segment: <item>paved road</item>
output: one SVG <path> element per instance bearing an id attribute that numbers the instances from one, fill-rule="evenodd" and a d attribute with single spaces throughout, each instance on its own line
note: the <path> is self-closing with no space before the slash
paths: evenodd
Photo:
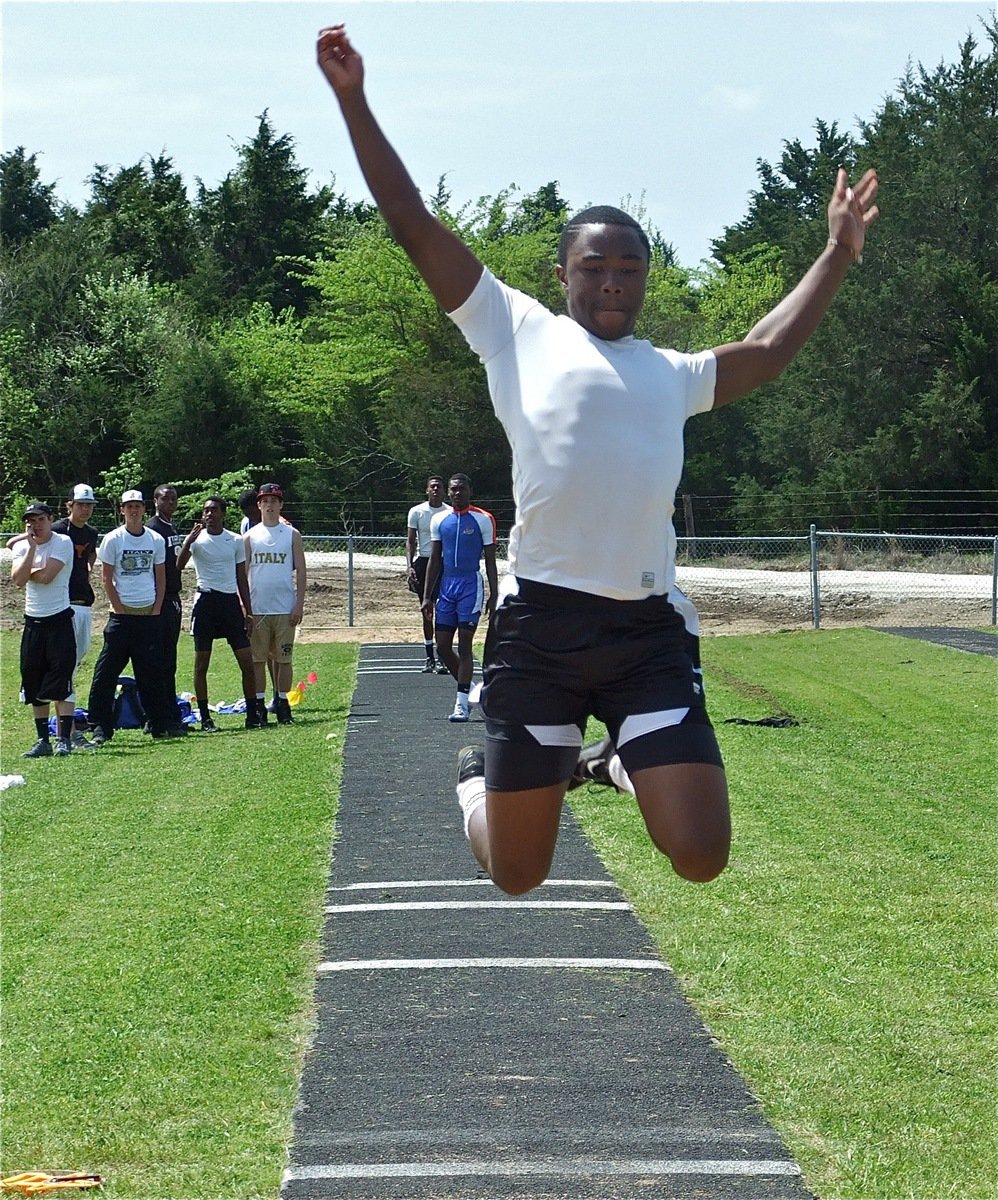
<path id="1" fill-rule="evenodd" d="M 483 734 L 479 717 L 464 727 L 446 722 L 453 700 L 450 680 L 420 675 L 421 646 L 363 646 L 345 750 L 343 787 L 317 988 L 317 1027 L 301 1083 L 290 1162 L 281 1191 L 286 1200 L 445 1200 L 671 1198 L 675 1200 L 807 1200 L 799 1169 L 680 991 L 644 929 L 566 811 L 550 883 L 524 898 L 507 898 L 479 872 L 464 841 L 453 787 L 455 750 Z"/>

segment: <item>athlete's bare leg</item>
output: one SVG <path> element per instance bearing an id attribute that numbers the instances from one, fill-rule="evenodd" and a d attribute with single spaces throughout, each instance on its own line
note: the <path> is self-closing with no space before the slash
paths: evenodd
<path id="1" fill-rule="evenodd" d="M 459 659 L 453 648 L 453 641 L 455 630 L 448 628 L 442 629 L 438 627 L 436 631 L 436 642 L 437 656 L 445 665 L 456 680 L 458 679 L 459 665 Z"/>
<path id="2" fill-rule="evenodd" d="M 458 669 L 456 676 L 458 686 L 470 687 L 474 670 L 473 642 L 476 630 L 470 627 L 463 626 L 458 629 Z"/>
<path id="3" fill-rule="evenodd" d="M 717 877 L 727 865 L 730 846 L 731 828 L 726 778 L 723 768 L 709 764 L 691 763 L 656 767 L 637 771 L 630 777 L 648 832 L 657 848 L 669 858 L 676 872 L 684 878 L 696 882 L 707 882 Z"/>
<path id="4" fill-rule="evenodd" d="M 206 650 L 195 650 L 193 678 L 195 695 L 198 707 L 199 719 L 203 721 L 211 717 L 208 705 L 208 697 L 207 676 L 211 658 L 212 649 Z"/>
<path id="5" fill-rule="evenodd" d="M 468 837 L 473 853 L 498 887 L 509 894 L 518 895 L 537 887 L 547 878 L 555 849 L 563 800 L 568 781 L 550 787 L 516 792 L 488 792 L 485 804 L 473 811 L 468 826 Z"/>

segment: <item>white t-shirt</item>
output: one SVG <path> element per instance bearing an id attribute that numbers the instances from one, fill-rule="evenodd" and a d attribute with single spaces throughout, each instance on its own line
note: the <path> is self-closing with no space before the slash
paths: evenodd
<path id="1" fill-rule="evenodd" d="M 518 577 L 626 601 L 669 592 L 675 582 L 675 534 L 671 518 L 684 459 L 683 430 L 687 417 L 712 408 L 717 364 L 712 350 L 690 355 L 653 347 L 650 342 L 629 337 L 611 341 L 597 338 L 568 316 L 555 316 L 535 299 L 505 286 L 486 269 L 468 300 L 450 315 L 486 367 L 490 396 L 512 450 L 516 519 L 509 541 L 510 571 Z"/>
<path id="2" fill-rule="evenodd" d="M 245 547 L 242 537 L 226 529 L 215 535 L 203 529 L 191 546 L 191 556 L 196 572 L 199 590 L 236 594 L 237 590 L 236 565 L 245 562 Z"/>
<path id="3" fill-rule="evenodd" d="M 71 539 L 65 535 L 53 532 L 48 542 L 35 546 L 32 570 L 43 567 L 51 560 L 58 558 L 64 565 L 47 585 L 29 580 L 25 586 L 25 615 L 38 618 L 51 616 L 64 611 L 70 607 L 69 592 L 70 579 L 75 553 Z M 15 567 L 28 554 L 29 546 L 25 539 L 15 544 L 12 550 L 12 560 Z"/>
<path id="4" fill-rule="evenodd" d="M 247 563 L 252 612 L 257 616 L 290 614 L 296 603 L 297 595 L 293 579 L 294 569 L 293 546 L 294 532 L 290 525 L 281 524 L 271 527 L 259 523 L 249 529 L 250 554 Z"/>
<path id="5" fill-rule="evenodd" d="M 432 508 L 427 500 L 422 503 L 414 506 L 409 511 L 407 521 L 407 529 L 417 530 L 417 557 L 429 558 L 432 549 L 430 535 L 430 524 L 434 516 L 452 511 L 450 506 L 444 503 Z"/>
<path id="6" fill-rule="evenodd" d="M 166 562 L 166 542 L 158 533 L 145 527 L 140 535 L 131 535 L 123 524 L 103 536 L 98 549 L 98 559 L 114 568 L 114 580 L 122 603 L 128 607 L 140 608 L 154 604 L 156 592 L 155 567 Z"/>

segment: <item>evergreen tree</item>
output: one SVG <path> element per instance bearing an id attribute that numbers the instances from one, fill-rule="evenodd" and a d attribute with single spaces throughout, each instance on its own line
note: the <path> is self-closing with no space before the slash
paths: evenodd
<path id="1" fill-rule="evenodd" d="M 239 165 L 214 190 L 198 183 L 198 218 L 213 260 L 203 266 L 199 295 L 207 308 L 211 290 L 218 290 L 219 307 L 244 311 L 257 302 L 267 303 L 276 314 L 289 307 L 300 315 L 306 310 L 309 291 L 300 276 L 301 263 L 320 254 L 324 240 L 324 219 L 334 198 L 331 188 L 323 187 L 311 194 L 308 189 L 307 172 L 296 163 L 291 135 L 277 136 L 266 112 L 262 113 L 255 137 L 238 149 Z"/>
<path id="2" fill-rule="evenodd" d="M 0 241 L 9 248 L 20 245 L 53 223 L 57 216 L 57 206 L 54 198 L 55 184 L 42 184 L 35 154 L 27 156 L 23 145 L 8 153 L 0 155 Z"/>

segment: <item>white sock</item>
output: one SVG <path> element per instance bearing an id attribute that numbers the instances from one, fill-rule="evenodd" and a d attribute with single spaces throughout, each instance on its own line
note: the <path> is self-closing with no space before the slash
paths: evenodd
<path id="1" fill-rule="evenodd" d="M 457 784 L 456 790 L 459 804 L 464 815 L 464 828 L 466 836 L 468 835 L 471 817 L 486 801 L 486 790 L 484 776 L 474 776 Z"/>
<path id="2" fill-rule="evenodd" d="M 624 768 L 618 755 L 614 753 L 609 760 L 607 766 L 608 773 L 614 784 L 622 790 L 632 795 L 636 794 L 634 788 Z"/>

